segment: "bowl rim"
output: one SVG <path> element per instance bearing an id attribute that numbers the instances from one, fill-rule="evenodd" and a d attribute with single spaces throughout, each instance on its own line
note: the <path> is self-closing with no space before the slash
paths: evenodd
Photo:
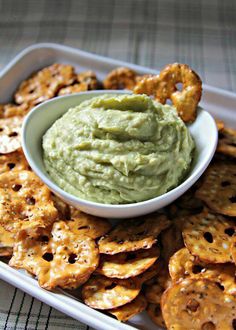
<path id="1" fill-rule="evenodd" d="M 215 129 L 215 134 L 211 151 L 209 156 L 204 158 L 199 167 L 196 171 L 195 171 L 176 187 L 161 195 L 144 201 L 131 203 L 127 204 L 108 204 L 95 202 L 81 198 L 67 192 L 61 188 L 43 173 L 37 165 L 33 158 L 28 150 L 26 136 L 29 125 L 35 114 L 38 110 L 51 103 L 56 102 L 63 98 L 70 98 L 78 96 L 79 97 L 84 95 L 93 94 L 92 98 L 97 95 L 108 94 L 132 94 L 132 92 L 125 90 L 97 90 L 91 91 L 83 92 L 60 96 L 55 97 L 35 106 L 27 115 L 24 119 L 22 127 L 22 148 L 26 158 L 29 164 L 32 169 L 41 180 L 48 186 L 50 190 L 55 191 L 59 196 L 63 196 L 65 199 L 70 200 L 75 203 L 79 203 L 84 206 L 95 207 L 101 209 L 110 209 L 110 208 L 119 210 L 130 209 L 136 207 L 143 207 L 157 202 L 169 197 L 174 194 L 186 185 L 189 186 L 188 189 L 195 183 L 205 170 L 209 164 L 212 159 L 216 149 L 218 138 L 218 132 L 217 127 L 215 121 L 212 116 L 209 112 L 201 108 L 198 109 L 199 112 L 202 112 L 210 118 L 207 118 L 211 121 Z"/>

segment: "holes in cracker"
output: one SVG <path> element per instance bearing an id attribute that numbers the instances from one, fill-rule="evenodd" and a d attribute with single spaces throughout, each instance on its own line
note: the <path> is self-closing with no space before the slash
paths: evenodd
<path id="1" fill-rule="evenodd" d="M 225 228 L 225 232 L 224 230 L 225 234 L 226 234 L 231 237 L 232 236 L 233 236 L 235 232 L 234 228 L 227 228 L 226 230 Z"/>
<path id="2" fill-rule="evenodd" d="M 198 309 L 200 305 L 198 301 L 195 299 L 190 299 L 188 302 L 186 307 L 187 311 L 192 312 L 196 312 Z"/>
<path id="3" fill-rule="evenodd" d="M 14 137 L 18 136 L 18 133 L 16 132 L 10 132 L 12 133 L 8 134 L 8 137 Z"/>
<path id="4" fill-rule="evenodd" d="M 9 169 L 10 170 L 11 170 L 15 167 L 15 163 L 8 163 L 7 165 Z"/>
<path id="5" fill-rule="evenodd" d="M 4 130 L 1 126 L 0 128 L 0 132 L 2 132 Z"/>
<path id="6" fill-rule="evenodd" d="M 213 243 L 213 237 L 211 233 L 209 232 L 205 232 L 203 236 L 208 243 Z"/>
<path id="7" fill-rule="evenodd" d="M 201 330 L 215 330 L 216 328 L 216 327 L 213 322 L 207 322 L 203 324 L 201 328 Z"/>
<path id="8" fill-rule="evenodd" d="M 35 92 L 35 88 L 31 88 L 29 91 L 29 94 L 33 94 Z"/>
<path id="9" fill-rule="evenodd" d="M 114 289 L 117 285 L 116 283 L 113 283 L 105 287 L 105 290 L 110 290 Z"/>
<path id="10" fill-rule="evenodd" d="M 18 184 L 13 184 L 12 186 L 12 190 L 16 192 L 18 192 L 22 187 L 22 185 Z"/>
<path id="11" fill-rule="evenodd" d="M 70 264 L 74 264 L 77 260 L 77 255 L 73 253 L 71 253 L 68 259 L 68 261 Z"/>
<path id="12" fill-rule="evenodd" d="M 232 324 L 233 329 L 236 330 L 236 319 L 233 319 Z"/>
<path id="13" fill-rule="evenodd" d="M 180 82 L 175 85 L 177 90 L 181 92 L 183 89 L 183 83 Z"/>
<path id="14" fill-rule="evenodd" d="M 226 187 L 232 184 L 228 181 L 222 181 L 221 184 L 222 187 Z"/>
<path id="15" fill-rule="evenodd" d="M 91 228 L 87 225 L 83 226 L 78 227 L 78 230 L 89 229 Z"/>
<path id="16" fill-rule="evenodd" d="M 35 205 L 36 202 L 34 197 L 26 197 L 26 203 L 29 205 Z"/>
<path id="17" fill-rule="evenodd" d="M 231 203 L 236 203 L 236 195 L 233 196 L 229 198 L 229 199 Z"/>
<path id="18" fill-rule="evenodd" d="M 203 266 L 199 265 L 195 264 L 197 265 L 193 265 L 192 270 L 193 274 L 198 274 L 203 272 L 205 268 Z"/>
<path id="19" fill-rule="evenodd" d="M 43 254 L 42 258 L 47 261 L 49 262 L 53 260 L 53 255 L 54 254 L 47 252 Z"/>
<path id="20" fill-rule="evenodd" d="M 216 282 L 216 284 L 219 288 L 220 290 L 224 291 L 224 286 L 218 282 Z"/>
<path id="21" fill-rule="evenodd" d="M 172 100 L 168 98 L 166 101 L 166 105 L 167 104 L 171 106 L 173 105 L 173 104 Z"/>
<path id="22" fill-rule="evenodd" d="M 39 238 L 42 243 L 48 243 L 49 241 L 49 237 L 45 235 L 41 235 L 43 236 L 39 236 L 41 237 Z"/>

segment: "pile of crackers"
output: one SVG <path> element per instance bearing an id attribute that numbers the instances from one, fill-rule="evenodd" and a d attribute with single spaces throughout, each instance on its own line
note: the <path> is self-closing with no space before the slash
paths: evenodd
<path id="1" fill-rule="evenodd" d="M 39 71 L 21 83 L 14 95 L 14 102 L 0 105 L 0 257 L 12 267 L 24 269 L 38 280 L 40 286 L 48 290 L 53 290 L 59 287 L 82 299 L 85 304 L 115 317 L 121 321 L 126 321 L 146 309 L 153 322 L 165 329 L 234 329 L 236 325 L 236 285 L 235 281 L 236 245 L 235 225 L 236 209 L 236 131 L 226 127 L 223 122 L 217 121 L 219 140 L 217 151 L 212 162 L 202 178 L 184 195 L 161 212 L 119 223 L 113 227 L 109 220 L 86 214 L 66 204 L 51 192 L 30 169 L 21 148 L 21 127 L 24 116 L 36 105 L 55 96 L 97 89 L 129 89 L 135 92 L 143 92 L 158 97 L 154 92 L 154 87 L 163 86 L 163 78 L 147 75 L 142 77 L 128 68 L 118 68 L 109 73 L 103 82 L 99 82 L 94 72 L 90 71 L 79 73 L 70 65 L 54 64 Z M 172 73 L 179 68 L 184 76 L 188 68 L 174 65 L 162 71 L 162 77 L 168 72 Z M 194 105 L 199 101 L 200 86 L 197 76 L 190 82 L 197 92 Z M 192 121 L 196 114 L 192 112 L 182 114 L 186 122 Z M 169 87 L 172 92 L 174 102 L 178 92 Z M 182 105 L 178 103 L 181 116 Z"/>

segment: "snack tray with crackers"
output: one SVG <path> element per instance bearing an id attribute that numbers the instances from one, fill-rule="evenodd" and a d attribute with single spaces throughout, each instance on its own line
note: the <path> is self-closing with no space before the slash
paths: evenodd
<path id="1" fill-rule="evenodd" d="M 127 67 L 141 74 L 156 74 L 158 71 L 135 65 L 111 59 L 89 53 L 76 49 L 60 45 L 47 43 L 43 44 L 38 44 L 27 48 L 14 58 L 0 73 L 0 103 L 6 103 L 10 101 L 12 95 L 20 83 L 34 72 L 53 63 L 63 63 L 73 65 L 77 71 L 82 71 L 91 70 L 95 72 L 99 80 L 103 80 L 108 73 L 115 68 L 120 67 Z M 36 280 L 25 272 L 14 269 L 0 260 L 0 278 L 40 300 L 68 315 L 97 329 L 107 330 L 118 329 L 149 329 L 147 330 L 161 329 L 154 325 L 146 314 L 146 312 L 143 312 L 130 319 L 127 323 L 122 323 L 107 315 L 93 309 L 87 306 L 83 303 L 61 289 L 54 292 L 47 291 L 41 288 Z M 236 127 L 236 118 L 233 114 L 235 110 L 236 98 L 236 94 L 205 85 L 203 88 L 204 92 L 203 97 L 201 102 L 201 106 L 212 114 L 217 118 L 222 120 L 230 127 Z"/>

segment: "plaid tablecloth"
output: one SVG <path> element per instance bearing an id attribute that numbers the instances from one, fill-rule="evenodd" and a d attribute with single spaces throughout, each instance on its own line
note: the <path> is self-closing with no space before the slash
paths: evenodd
<path id="1" fill-rule="evenodd" d="M 160 68 L 167 63 L 176 61 L 190 64 L 201 76 L 205 83 L 231 90 L 236 92 L 236 2 L 232 0 L 217 1 L 213 0 L 202 1 L 188 0 L 98 0 L 4 0 L 0 0 L 0 69 L 21 50 L 28 45 L 39 42 L 56 42 L 76 47 L 100 54 L 154 68 Z M 90 329 L 85 325 L 81 324 L 5 283 L 0 281 L 0 329 Z"/>

